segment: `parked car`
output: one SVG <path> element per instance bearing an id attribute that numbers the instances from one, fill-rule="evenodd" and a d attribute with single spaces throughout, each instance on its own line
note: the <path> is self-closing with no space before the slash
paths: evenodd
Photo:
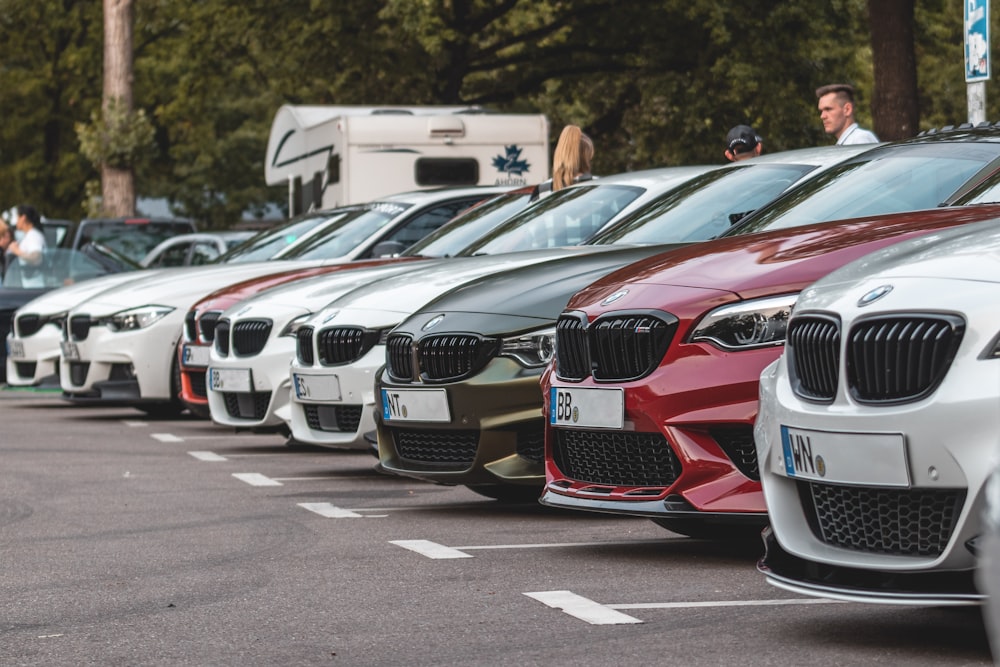
<path id="1" fill-rule="evenodd" d="M 66 400 L 79 404 L 131 404 L 149 413 L 161 415 L 175 414 L 183 408 L 177 399 L 180 384 L 178 368 L 175 357 L 186 313 L 194 302 L 222 286 L 273 272 L 273 264 L 265 263 L 187 268 L 182 274 L 130 284 L 128 291 L 105 292 L 70 310 L 60 357 L 60 380 Z M 337 223 L 325 227 L 277 257 L 307 266 L 325 263 L 340 263 L 371 256 L 377 242 L 431 232 L 466 207 L 492 194 L 510 188 L 478 187 L 404 193 L 362 206 L 346 207 Z"/>
<path id="2" fill-rule="evenodd" d="M 640 264 L 597 283 L 575 296 L 557 325 L 557 363 L 542 380 L 546 412 L 546 484 L 540 501 L 549 506 L 645 516 L 675 532 L 704 538 L 752 534 L 766 519 L 752 432 L 760 371 L 781 353 L 788 313 L 803 287 L 851 260 L 895 241 L 996 216 L 996 207 L 930 208 L 956 203 L 987 176 L 996 178 L 1000 128 L 982 130 L 947 132 L 880 147 L 840 164 L 744 220 L 733 233 L 771 231 L 740 238 L 727 238 Z M 918 213 L 883 215 L 898 208 L 926 209 Z M 830 218 L 837 224 L 808 224 Z M 606 410 L 594 412 L 597 399 Z M 636 321 L 636 338 L 628 337 Z"/>
<path id="3" fill-rule="evenodd" d="M 408 265 L 404 273 L 351 283 L 339 278 L 316 278 L 262 294 L 223 313 L 216 328 L 220 331 L 224 328 L 232 341 L 217 338 L 211 361 L 213 374 L 240 374 L 244 383 L 222 387 L 209 382 L 208 397 L 212 419 L 221 424 L 241 428 L 288 429 L 289 361 L 295 354 L 296 339 L 285 330 L 294 323 L 300 329 L 311 315 L 339 296 L 350 293 L 353 305 L 370 298 L 389 306 L 393 323 L 398 322 L 400 308 L 412 308 L 432 295 L 475 277 L 562 254 L 545 248 L 549 243 L 578 242 L 630 208 L 636 200 L 645 200 L 651 191 L 660 191 L 709 171 L 712 167 L 677 167 L 601 179 L 601 183 L 575 186 L 560 197 L 561 205 L 547 199 L 535 203 L 501 223 L 484 228 L 481 216 L 455 220 L 440 235 L 418 244 L 404 254 L 439 256 L 439 261 Z M 259 349 L 240 351 L 239 330 L 245 327 L 259 328 L 264 320 L 272 322 L 271 334 Z M 319 442 L 341 447 L 360 446 L 356 428 L 323 437 Z M 485 238 L 490 246 L 514 251 L 518 244 L 539 250 L 526 253 L 501 252 L 495 259 L 482 249 Z M 371 373 L 362 379 L 371 404 Z M 370 415 L 358 421 L 373 430 Z M 247 370 L 253 376 L 252 384 L 245 381 Z M 472 235 L 470 227 L 480 231 Z"/>
<path id="4" fill-rule="evenodd" d="M 80 249 L 89 243 L 94 243 L 104 245 L 137 263 L 141 261 L 151 249 L 164 240 L 182 234 L 197 232 L 196 224 L 189 219 L 176 218 L 118 217 L 120 218 L 86 218 L 78 222 L 64 237 L 64 247 L 72 249 Z"/>
<path id="5" fill-rule="evenodd" d="M 992 473 L 987 483 L 985 492 L 984 533 L 979 550 L 980 556 L 977 571 L 977 588 L 985 597 L 983 608 L 984 621 L 990 643 L 994 662 L 1000 662 L 1000 448 L 995 448 L 991 467 Z"/>
<path id="6" fill-rule="evenodd" d="M 105 276 L 88 281 L 86 287 L 76 286 L 71 290 L 56 289 L 43 294 L 19 291 L 16 299 L 10 302 L 8 311 L 14 316 L 13 332 L 8 334 L 6 339 L 7 347 L 13 347 L 23 353 L 16 364 L 6 363 L 7 383 L 14 386 L 60 386 L 58 367 L 63 333 L 61 327 L 70 308 L 103 291 L 115 288 L 126 280 L 117 276 Z M 287 221 L 257 236 L 230 250 L 214 263 L 230 265 L 264 261 L 283 254 L 327 225 L 337 223 L 346 213 L 314 212 Z M 128 282 L 158 275 L 161 270 L 145 269 L 130 274 Z M 108 247 L 97 245 L 97 249 L 103 254 L 115 254 Z M 0 311 L 0 322 L 7 322 L 6 315 Z"/>
<path id="7" fill-rule="evenodd" d="M 146 254 L 139 263 L 143 268 L 154 268 L 211 264 L 229 250 L 255 235 L 254 231 L 218 231 L 220 232 L 184 234 L 164 240 Z"/>
<path id="8" fill-rule="evenodd" d="M 760 413 L 754 433 L 771 529 L 765 532 L 766 553 L 759 566 L 771 584 L 803 594 L 828 598 L 892 604 L 951 605 L 982 603 L 984 595 L 974 586 L 974 576 L 995 512 L 984 519 L 1000 429 L 1000 316 L 995 305 L 1000 297 L 1000 212 L 995 220 L 909 240 L 865 256 L 804 289 L 786 328 L 788 341 L 781 359 L 765 368 L 760 380 Z"/>

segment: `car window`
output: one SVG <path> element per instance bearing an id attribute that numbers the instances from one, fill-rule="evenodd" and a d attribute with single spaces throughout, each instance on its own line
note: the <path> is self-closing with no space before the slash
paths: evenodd
<path id="1" fill-rule="evenodd" d="M 874 150 L 835 166 L 801 185 L 731 229 L 726 236 L 773 229 L 789 228 L 813 223 L 933 208 L 947 201 L 951 195 L 997 156 L 998 148 L 993 145 L 966 143 L 899 146 L 890 151 Z"/>
<path id="2" fill-rule="evenodd" d="M 755 164 L 751 162 L 730 168 L 715 170 L 697 177 L 661 195 L 601 233 L 590 242 L 597 245 L 614 244 L 656 244 L 705 240 L 722 234 L 745 215 L 772 200 L 814 168 L 810 165 L 762 163 Z"/>
<path id="3" fill-rule="evenodd" d="M 195 232 L 193 225 L 188 222 L 175 222 L 138 219 L 136 220 L 86 220 L 81 222 L 77 248 L 81 248 L 88 243 L 95 243 L 106 246 L 134 261 L 140 261 L 156 246 L 163 241 L 180 234 Z"/>
<path id="4" fill-rule="evenodd" d="M 190 242 L 178 242 L 162 250 L 158 256 L 151 262 L 147 266 L 151 268 L 184 266 L 186 264 L 188 253 L 190 246 Z"/>
<path id="5" fill-rule="evenodd" d="M 47 248 L 43 254 L 42 261 L 36 265 L 28 265 L 17 260 L 9 261 L 0 283 L 5 289 L 23 289 L 56 288 L 112 273 L 135 270 L 140 268 L 128 259 L 111 251 L 106 251 L 96 246 L 89 246 L 81 251 L 62 248 Z"/>
<path id="6" fill-rule="evenodd" d="M 459 255 L 493 254 L 542 248 L 549 248 L 580 244 L 598 231 L 613 217 L 644 192 L 642 187 L 608 184 L 598 185 L 595 181 L 595 185 L 567 188 L 554 192 L 513 217 L 499 229 L 466 248 Z"/>
<path id="7" fill-rule="evenodd" d="M 408 256 L 445 257 L 454 255 L 527 206 L 531 197 L 530 191 L 520 193 L 503 193 L 478 206 L 461 213 L 457 217 L 405 250 L 401 255 Z"/>
<path id="8" fill-rule="evenodd" d="M 953 203 L 955 205 L 967 205 L 1000 203 L 1000 169 L 992 174 L 981 183 L 972 188 L 967 192 L 958 197 Z"/>
<path id="9" fill-rule="evenodd" d="M 338 211 L 334 213 L 314 214 L 295 218 L 257 235 L 228 251 L 218 259 L 218 263 L 237 263 L 265 261 L 271 259 L 315 230 L 318 226 L 342 219 L 347 215 L 347 211 Z"/>
<path id="10" fill-rule="evenodd" d="M 407 248 L 419 241 L 442 226 L 464 210 L 482 200 L 482 196 L 474 196 L 432 206 L 414 215 L 403 224 L 386 235 L 383 241 L 394 241 Z"/>
<path id="11" fill-rule="evenodd" d="M 204 241 L 199 241 L 194 244 L 191 249 L 190 260 L 190 265 L 202 265 L 210 263 L 216 260 L 221 254 L 217 246 L 214 242 Z"/>
<path id="12" fill-rule="evenodd" d="M 363 210 L 351 216 L 340 224 L 330 227 L 283 255 L 281 259 L 312 260 L 333 259 L 346 256 L 363 242 L 410 208 L 410 204 L 380 202 L 362 206 Z"/>

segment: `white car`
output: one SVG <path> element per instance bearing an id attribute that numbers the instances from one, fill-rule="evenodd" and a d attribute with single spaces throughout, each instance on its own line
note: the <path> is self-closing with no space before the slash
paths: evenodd
<path id="1" fill-rule="evenodd" d="M 291 267 L 270 262 L 218 265 L 186 269 L 183 273 L 129 284 L 129 289 L 105 292 L 75 307 L 68 313 L 66 333 L 60 356 L 60 383 L 66 399 L 79 404 L 130 404 L 152 414 L 168 415 L 179 411 L 179 372 L 175 356 L 187 311 L 201 297 L 226 285 Z M 338 219 L 280 254 L 280 259 L 297 261 L 292 267 L 344 262 L 370 256 L 378 242 L 431 232 L 464 208 L 503 188 L 465 188 L 426 192 L 406 193 L 365 205 L 338 209 Z"/>
<path id="2" fill-rule="evenodd" d="M 984 597 L 974 587 L 974 574 L 982 545 L 985 484 L 996 455 L 1000 420 L 1000 281 L 1000 219 L 918 237 L 868 255 L 823 278 L 801 293 L 789 321 L 784 355 L 762 372 L 755 439 L 770 528 L 765 530 L 766 553 L 759 566 L 769 582 L 787 590 L 821 597 L 879 603 L 934 605 L 976 604 Z"/>
<path id="3" fill-rule="evenodd" d="M 147 253 L 138 264 L 145 268 L 156 268 L 211 264 L 229 250 L 253 237 L 256 233 L 252 231 L 229 230 L 216 232 L 202 232 L 180 235 L 164 240 Z"/>

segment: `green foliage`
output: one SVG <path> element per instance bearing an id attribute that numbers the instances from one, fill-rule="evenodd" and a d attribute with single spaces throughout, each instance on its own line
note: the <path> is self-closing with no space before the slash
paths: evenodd
<path id="1" fill-rule="evenodd" d="M 101 112 L 91 112 L 90 124 L 77 123 L 75 127 L 79 141 L 81 153 L 96 167 L 104 165 L 120 169 L 136 168 L 151 157 L 150 151 L 153 146 L 154 130 L 143 109 L 134 110 L 130 109 L 118 99 L 110 99 Z"/>

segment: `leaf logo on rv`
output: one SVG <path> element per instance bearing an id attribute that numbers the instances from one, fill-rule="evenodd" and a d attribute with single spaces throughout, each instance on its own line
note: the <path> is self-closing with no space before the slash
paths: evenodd
<path id="1" fill-rule="evenodd" d="M 505 145 L 506 155 L 498 155 L 493 158 L 493 164 L 499 172 L 510 175 L 520 176 L 530 170 L 530 165 L 527 160 L 521 160 L 522 148 L 516 145 Z"/>

